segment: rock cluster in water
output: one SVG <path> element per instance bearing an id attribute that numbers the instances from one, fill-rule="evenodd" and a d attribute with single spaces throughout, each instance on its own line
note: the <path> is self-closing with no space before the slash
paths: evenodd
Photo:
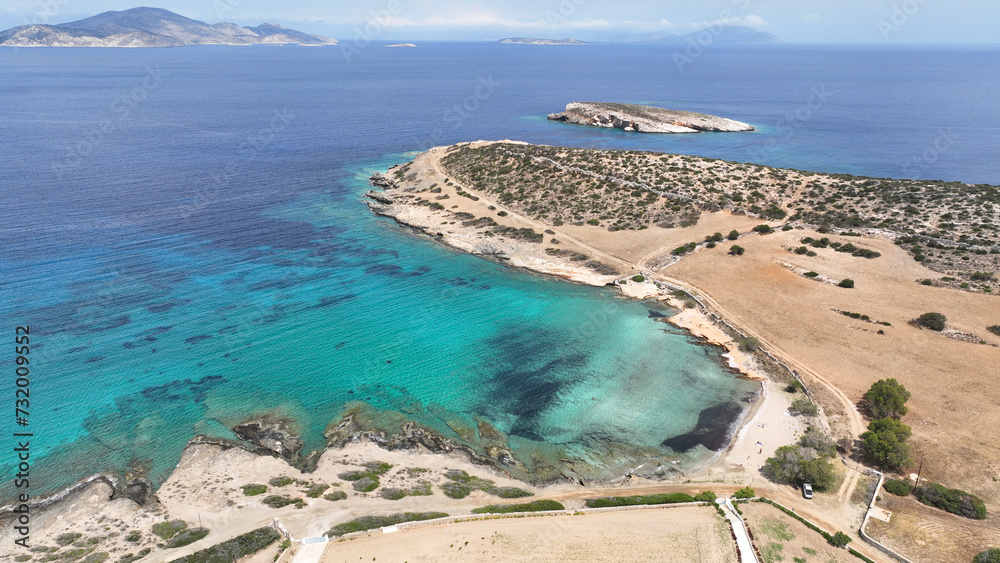
<path id="1" fill-rule="evenodd" d="M 589 126 L 620 129 L 645 133 L 697 133 L 703 131 L 732 132 L 755 131 L 754 127 L 748 124 L 725 118 L 704 114 L 631 104 L 591 102 L 574 102 L 567 105 L 564 112 L 550 114 L 547 119 Z"/>

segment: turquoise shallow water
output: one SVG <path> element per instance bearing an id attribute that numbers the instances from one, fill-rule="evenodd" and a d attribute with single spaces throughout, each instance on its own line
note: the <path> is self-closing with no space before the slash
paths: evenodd
<path id="1" fill-rule="evenodd" d="M 53 490 L 95 471 L 147 467 L 155 483 L 172 470 L 186 441 L 198 433 L 231 438 L 231 425 L 266 412 L 295 420 L 310 449 L 323 446 L 323 428 L 358 400 L 397 423 L 402 414 L 455 439 L 482 417 L 507 434 L 515 454 L 534 471 L 564 456 L 582 460 L 596 474 L 616 474 L 626 467 L 674 460 L 663 441 L 693 430 L 702 411 L 739 403 L 756 387 L 722 370 L 715 351 L 650 318 L 650 305 L 618 299 L 611 290 L 581 287 L 509 269 L 441 247 L 368 213 L 361 198 L 369 174 L 409 158 L 405 152 L 459 141 L 510 138 L 542 143 L 676 152 L 816 170 L 900 176 L 910 155 L 922 155 L 943 125 L 957 130 L 956 144 L 919 167 L 921 177 L 997 182 L 999 117 L 992 103 L 999 82 L 994 49 L 884 50 L 721 46 L 678 74 L 667 51 L 655 46 L 595 46 L 584 49 L 509 50 L 497 45 L 430 44 L 423 49 L 369 49 L 348 64 L 336 49 L 201 48 L 134 50 L 45 49 L 0 51 L 4 83 L 0 90 L 0 202 L 5 226 L 0 231 L 0 330 L 31 324 L 33 494 Z M 647 102 L 733 117 L 759 126 L 759 132 L 745 135 L 634 136 L 548 122 L 540 117 L 574 100 Z M 784 122 L 820 84 L 835 94 L 805 122 Z M 135 93 L 152 67 L 163 77 L 122 115 L 115 101 Z M 473 109 L 456 112 L 489 76 L 500 85 Z M 0 458 L 0 498 L 8 497 L 14 466 L 6 455 Z M 685 454 L 690 464 L 711 454 L 699 445 Z M 0 371 L 13 370 L 11 351 L 0 352 Z M 13 417 L 2 416 L 0 437 L 15 431 Z M 13 396 L 13 382 L 0 377 L 0 396 Z"/>

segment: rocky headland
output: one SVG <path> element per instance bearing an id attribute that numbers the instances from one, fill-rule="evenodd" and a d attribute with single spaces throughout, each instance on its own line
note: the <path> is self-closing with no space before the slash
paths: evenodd
<path id="1" fill-rule="evenodd" d="M 631 104 L 594 102 L 574 102 L 567 104 L 565 112 L 549 114 L 549 120 L 596 127 L 613 128 L 644 133 L 696 133 L 704 131 L 725 132 L 742 132 L 755 130 L 752 125 L 721 117 L 685 111 L 672 110 L 651 106 Z"/>

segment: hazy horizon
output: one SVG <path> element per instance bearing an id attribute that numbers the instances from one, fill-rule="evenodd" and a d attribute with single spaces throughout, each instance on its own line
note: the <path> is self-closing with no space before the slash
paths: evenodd
<path id="1" fill-rule="evenodd" d="M 340 39 L 397 40 L 488 41 L 508 37 L 576 38 L 591 41 L 622 40 L 634 35 L 659 33 L 681 35 L 720 25 L 746 26 L 773 34 L 787 43 L 904 44 L 1000 44 L 991 23 L 1000 19 L 1000 5 L 982 0 L 959 0 L 947 3 L 933 0 L 844 0 L 835 3 L 828 0 L 711 0 L 704 2 L 681 0 L 659 3 L 647 1 L 599 2 L 592 0 L 513 1 L 481 1 L 474 4 L 420 0 L 364 0 L 344 6 L 315 6 L 301 0 L 287 0 L 278 5 L 260 0 L 167 0 L 151 5 L 211 24 L 226 21 L 248 26 L 271 22 L 295 29 Z M 70 0 L 8 0 L 0 13 L 0 30 L 32 23 L 61 24 L 113 10 L 124 10 L 142 5 L 127 1 L 101 0 L 84 5 Z"/>

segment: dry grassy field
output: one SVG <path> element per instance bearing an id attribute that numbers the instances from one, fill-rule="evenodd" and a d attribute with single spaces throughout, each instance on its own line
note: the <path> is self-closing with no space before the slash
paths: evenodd
<path id="1" fill-rule="evenodd" d="M 845 550 L 831 547 L 823 537 L 800 522 L 788 516 L 773 506 L 763 503 L 751 503 L 740 506 L 754 536 L 754 542 L 764 559 L 763 563 L 778 563 L 784 561 L 792 561 L 796 563 L 850 563 L 857 560 Z"/>
<path id="2" fill-rule="evenodd" d="M 327 547 L 321 563 L 347 563 L 365 560 L 400 562 L 457 562 L 470 563 L 500 561 L 536 562 L 568 562 L 677 561 L 711 563 L 736 563 L 736 551 L 727 524 L 709 507 L 676 507 L 671 508 L 479 521 L 416 528 L 389 534 L 379 534 L 332 544 Z"/>

